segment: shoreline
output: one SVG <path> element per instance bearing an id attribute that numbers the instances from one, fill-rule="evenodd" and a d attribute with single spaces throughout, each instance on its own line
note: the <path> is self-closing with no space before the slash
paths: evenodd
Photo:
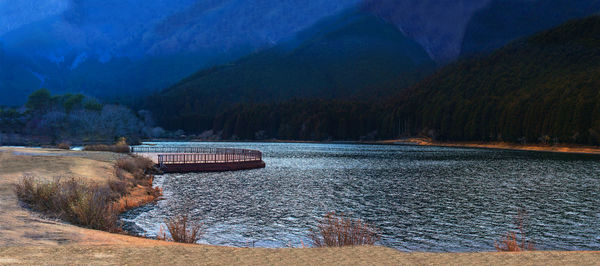
<path id="1" fill-rule="evenodd" d="M 190 140 L 164 139 L 159 139 L 143 140 L 139 145 L 146 143 L 153 143 L 148 145 L 158 145 L 154 143 L 166 143 L 170 142 L 191 143 L 266 143 L 279 144 L 283 143 L 298 144 L 341 144 L 364 145 L 403 145 L 422 146 L 443 147 L 466 148 L 498 149 L 503 150 L 526 151 L 551 152 L 556 153 L 581 154 L 600 155 L 600 146 L 578 145 L 574 144 L 560 145 L 526 144 L 520 144 L 508 142 L 486 142 L 466 141 L 450 142 L 436 141 L 426 138 L 403 138 L 396 139 L 369 141 L 316 141 L 294 140 L 200 140 L 196 139 Z M 40 146 L 22 146 L 0 145 L 0 148 L 42 149 L 57 149 L 55 148 Z"/>
<path id="2" fill-rule="evenodd" d="M 290 140 L 276 140 L 254 141 L 215 140 L 148 140 L 142 142 L 151 142 L 155 143 L 168 142 L 181 142 L 204 143 L 202 142 L 213 143 L 288 143 L 292 144 L 296 143 L 319 144 L 335 144 L 378 145 L 406 145 L 421 146 L 444 147 L 467 148 L 478 148 L 523 151 L 534 151 L 560 153 L 581 154 L 600 155 L 600 146 L 573 145 L 553 145 L 531 144 L 521 144 L 505 142 L 440 142 L 425 138 L 404 138 L 402 139 L 396 139 L 373 141 L 312 141 Z"/>
<path id="3" fill-rule="evenodd" d="M 411 264 L 519 264 L 533 263 L 562 265 L 566 263 L 589 264 L 594 261 L 600 261 L 600 251 L 558 251 L 502 252 L 441 253 L 419 252 L 402 252 L 398 250 L 381 246 L 367 246 L 335 248 L 240 248 L 223 246 L 182 244 L 88 229 L 62 222 L 50 220 L 24 208 L 19 204 L 11 188 L 23 174 L 28 173 L 47 178 L 58 176 L 77 176 L 93 182 L 104 182 L 115 173 L 112 167 L 114 161 L 122 155 L 106 152 L 69 151 L 52 149 L 11 148 L 0 148 L 0 208 L 4 211 L 0 216 L 0 264 L 7 263 L 11 264 L 20 263 L 32 264 L 43 261 L 54 264 L 98 263 L 102 264 L 120 262 L 129 264 L 184 263 L 206 263 L 223 265 L 240 264 L 323 264 L 365 265 L 382 264 L 388 265 Z"/>
<path id="4" fill-rule="evenodd" d="M 569 145 L 553 145 L 531 144 L 520 144 L 504 142 L 438 142 L 420 138 L 409 138 L 407 139 L 403 139 L 379 141 L 378 143 L 389 145 L 408 145 L 421 146 L 444 147 L 467 148 L 497 149 L 502 150 L 525 151 L 549 152 L 556 153 L 579 154 L 600 155 L 600 146 Z"/>

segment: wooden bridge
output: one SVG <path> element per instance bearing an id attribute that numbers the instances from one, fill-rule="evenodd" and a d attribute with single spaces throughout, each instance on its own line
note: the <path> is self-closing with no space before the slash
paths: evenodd
<path id="1" fill-rule="evenodd" d="M 165 172 L 204 172 L 227 171 L 243 170 L 247 169 L 264 168 L 265 164 L 262 158 L 262 153 L 256 150 L 221 148 L 214 148 L 187 146 L 158 146 L 154 147 L 142 146 L 131 146 L 131 152 L 148 158 L 152 160 Z"/>

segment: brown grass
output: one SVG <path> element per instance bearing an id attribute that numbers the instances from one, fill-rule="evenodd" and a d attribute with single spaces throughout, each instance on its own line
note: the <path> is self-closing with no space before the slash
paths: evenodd
<path id="1" fill-rule="evenodd" d="M 119 153 L 130 153 L 130 148 L 127 144 L 121 143 L 117 143 L 119 144 L 109 145 L 102 144 L 92 145 L 86 145 L 83 150 L 86 151 L 105 151 Z"/>
<path id="2" fill-rule="evenodd" d="M 182 243 L 195 243 L 201 239 L 204 233 L 203 228 L 203 223 L 191 221 L 188 215 L 179 215 L 165 220 L 169 235 L 165 232 L 162 226 L 161 227 L 158 238 L 160 240 L 172 241 Z"/>
<path id="3" fill-rule="evenodd" d="M 373 245 L 380 238 L 376 229 L 360 220 L 346 218 L 342 215 L 336 215 L 334 211 L 326 214 L 317 226 L 317 230 L 311 230 L 309 235 L 315 247 L 335 247 L 361 245 Z"/>
<path id="4" fill-rule="evenodd" d="M 114 204 L 114 208 L 121 212 L 135 208 L 145 204 L 157 201 L 162 195 L 162 189 L 152 187 L 154 177 L 151 173 L 155 172 L 154 163 L 150 160 L 143 157 L 131 155 L 132 156 L 125 157 L 118 159 L 114 166 L 115 170 L 115 175 L 119 180 L 109 182 L 109 185 L 113 191 L 122 193 L 121 198 Z"/>
<path id="5" fill-rule="evenodd" d="M 147 172 L 150 172 L 154 170 L 154 165 L 153 161 L 147 158 L 138 156 L 128 156 L 130 157 L 119 158 L 115 164 L 116 169 L 120 169 L 132 174 L 135 179 L 147 179 Z M 116 175 L 121 178 L 123 177 L 123 173 L 117 170 Z"/>
<path id="6" fill-rule="evenodd" d="M 58 149 L 70 150 L 71 148 L 71 147 L 70 143 L 66 142 L 62 142 L 63 143 L 59 143 L 57 146 Z"/>
<path id="7" fill-rule="evenodd" d="M 118 197 L 122 197 L 128 194 L 129 189 L 130 185 L 129 183 L 123 180 L 108 180 L 108 185 L 112 192 L 114 192 Z"/>
<path id="8" fill-rule="evenodd" d="M 118 160 L 115 164 L 115 168 L 117 179 L 110 179 L 103 187 L 96 183 L 88 183 L 80 179 L 71 178 L 67 179 L 56 178 L 52 181 L 46 182 L 30 176 L 23 176 L 20 181 L 15 187 L 15 191 L 19 199 L 30 206 L 31 208 L 51 216 L 62 219 L 71 223 L 90 228 L 113 232 L 120 231 L 117 215 L 121 212 L 155 201 L 163 194 L 161 188 L 152 188 L 153 175 L 145 173 L 153 171 L 153 161 L 140 157 L 127 156 Z"/>
<path id="9" fill-rule="evenodd" d="M 119 212 L 123 212 L 149 203 L 155 202 L 161 199 L 162 193 L 162 189 L 157 187 L 155 188 L 146 188 L 138 186 L 133 189 L 131 193 L 118 199 L 113 205 L 115 209 Z"/>
<path id="10" fill-rule="evenodd" d="M 520 210 L 516 217 L 515 222 L 518 232 L 514 231 L 508 231 L 504 237 L 494 243 L 496 250 L 502 252 L 512 252 L 531 251 L 535 251 L 534 245 L 532 241 L 527 239 L 524 227 L 524 213 Z"/>
<path id="11" fill-rule="evenodd" d="M 73 178 L 65 180 L 57 178 L 49 182 L 44 182 L 33 177 L 25 175 L 15 187 L 15 191 L 19 199 L 34 209 L 75 224 L 90 228 L 114 232 L 121 231 L 117 224 L 117 213 L 112 206 L 111 202 L 115 200 L 113 194 L 108 188 L 98 186 L 97 184 L 87 184 L 81 180 L 78 180 Z"/>

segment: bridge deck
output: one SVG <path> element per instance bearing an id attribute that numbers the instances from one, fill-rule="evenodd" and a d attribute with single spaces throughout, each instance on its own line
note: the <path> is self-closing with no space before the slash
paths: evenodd
<path id="1" fill-rule="evenodd" d="M 266 164 L 262 160 L 262 155 L 261 151 L 237 149 L 205 148 L 201 147 L 132 147 L 132 153 L 151 159 L 154 162 L 166 172 L 196 172 L 219 171 L 230 171 L 260 168 L 264 168 Z"/>

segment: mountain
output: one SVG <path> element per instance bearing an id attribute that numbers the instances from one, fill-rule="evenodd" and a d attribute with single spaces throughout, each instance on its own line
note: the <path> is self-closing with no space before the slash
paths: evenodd
<path id="1" fill-rule="evenodd" d="M 402 32 L 422 45 L 435 61 L 441 64 L 450 63 L 461 57 L 489 53 L 507 44 L 512 41 L 559 25 L 571 19 L 582 18 L 600 12 L 600 0 L 460 0 L 450 1 L 428 0 L 366 0 L 361 4 L 364 8 L 396 25 Z"/>
<path id="2" fill-rule="evenodd" d="M 426 73 L 434 68 L 435 64 L 419 44 L 408 38 L 393 25 L 376 16 L 358 9 L 351 9 L 336 16 L 328 18 L 303 31 L 296 36 L 277 46 L 245 57 L 233 63 L 216 67 L 201 71 L 187 78 L 147 100 L 147 107 L 158 115 L 158 120 L 168 128 L 180 128 L 191 131 L 198 131 L 212 127 L 211 119 L 218 111 L 236 103 L 249 102 L 279 101 L 294 98 L 329 98 L 370 97 L 390 95 L 397 89 L 405 87 L 419 80 Z M 190 124 L 189 121 L 202 121 L 207 121 L 203 124 Z"/>
<path id="3" fill-rule="evenodd" d="M 464 60 L 448 66 L 421 82 L 396 102 L 397 121 L 401 121 L 409 133 L 415 134 L 421 132 L 441 140 L 457 140 L 547 142 L 553 141 L 567 143 L 600 144 L 600 74 L 600 16 L 594 16 L 568 22 L 558 27 L 509 44 L 487 56 Z"/>
<path id="4" fill-rule="evenodd" d="M 397 26 L 404 34 L 420 43 L 434 60 L 442 64 L 448 63 L 458 58 L 461 52 L 461 46 L 467 25 L 475 13 L 483 8 L 487 7 L 491 0 L 456 0 L 450 1 L 428 0 L 365 0 L 361 5 L 367 11 L 381 17 Z"/>
<path id="5" fill-rule="evenodd" d="M 474 13 L 466 28 L 461 49 L 461 55 L 465 56 L 491 52 L 516 39 L 528 36 L 541 31 L 555 27 L 571 19 L 582 18 L 600 12 L 600 0 L 554 0 L 550 1 L 544 0 L 493 0 L 486 6 Z"/>
<path id="6" fill-rule="evenodd" d="M 444 141 L 500 141 L 530 143 L 574 143 L 592 145 L 600 145 L 600 45 L 600 16 L 570 21 L 552 29 L 513 42 L 489 54 L 460 60 L 444 67 L 410 88 L 401 91 L 394 97 L 368 101 L 363 99 L 309 100 L 292 100 L 275 103 L 245 103 L 224 110 L 217 115 L 214 123 L 213 132 L 223 138 L 260 139 L 269 138 L 308 140 L 335 140 L 388 139 L 411 136 L 425 136 Z"/>
<path id="7" fill-rule="evenodd" d="M 598 12 L 599 0 L 460 0 L 450 1 L 428 0 L 234 0 L 147 0 L 112 0 L 100 1 L 78 0 L 32 0 L 0 1 L 0 47 L 3 55 L 0 64 L 0 104 L 18 105 L 23 103 L 29 93 L 44 86 L 57 93 L 75 92 L 125 102 L 132 102 L 138 95 L 147 94 L 170 86 L 199 70 L 223 64 L 274 47 L 290 46 L 294 37 L 301 32 L 328 31 L 314 27 L 318 21 L 339 19 L 340 13 L 350 8 L 358 8 L 395 26 L 406 38 L 419 44 L 432 60 L 441 66 L 466 56 L 488 53 L 514 40 L 555 26 L 571 18 L 577 18 Z"/>
<path id="8" fill-rule="evenodd" d="M 268 0 L 254 1 L 232 0 L 151 0 L 147 1 L 129 0 L 86 1 L 80 0 L 51 0 L 47 1 L 22 0 L 18 1 L 0 1 L 0 41 L 5 58 L 0 63 L 0 68 L 10 71 L 2 74 L 9 77 L 0 81 L 0 104 L 21 104 L 30 92 L 41 87 L 48 87 L 57 93 L 80 92 L 95 96 L 113 96 L 118 93 L 121 100 L 124 92 L 131 96 L 166 87 L 204 67 L 234 60 L 253 51 L 270 47 L 324 18 L 356 4 L 359 0 L 314 0 L 308 1 L 292 0 L 286 1 Z"/>

